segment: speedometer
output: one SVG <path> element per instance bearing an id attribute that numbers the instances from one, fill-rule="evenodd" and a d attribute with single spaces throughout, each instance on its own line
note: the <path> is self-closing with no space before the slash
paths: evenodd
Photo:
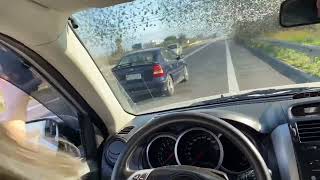
<path id="1" fill-rule="evenodd" d="M 165 166 L 173 165 L 177 165 L 176 159 L 174 153 L 174 149 L 176 141 L 176 138 L 172 136 L 168 135 L 160 135 L 156 137 L 148 144 L 146 152 L 147 158 L 148 163 L 151 168 L 155 168 Z"/>
<path id="2" fill-rule="evenodd" d="M 178 139 L 175 148 L 175 152 L 177 159 L 178 165 L 188 165 L 206 168 L 216 169 L 220 167 L 223 159 L 223 150 L 222 145 L 219 139 L 212 132 L 202 128 L 195 128 L 188 130 L 181 134 Z"/>

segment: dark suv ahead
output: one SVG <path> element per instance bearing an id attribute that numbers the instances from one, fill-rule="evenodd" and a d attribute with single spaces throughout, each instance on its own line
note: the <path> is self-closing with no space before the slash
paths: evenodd
<path id="1" fill-rule="evenodd" d="M 175 85 L 183 81 L 187 81 L 189 79 L 189 75 L 186 63 L 184 61 L 181 57 L 177 55 L 173 52 L 167 49 L 157 48 L 147 49 L 130 53 L 126 55 L 122 58 L 117 66 L 112 69 L 114 74 L 122 86 L 134 102 L 136 102 L 143 96 L 147 96 L 147 95 L 152 97 L 157 96 L 172 96 L 174 93 Z"/>

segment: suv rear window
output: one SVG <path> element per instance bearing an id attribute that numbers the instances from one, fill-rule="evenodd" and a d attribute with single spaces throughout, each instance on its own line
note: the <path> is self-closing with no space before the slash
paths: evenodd
<path id="1" fill-rule="evenodd" d="M 130 54 L 126 56 L 121 59 L 119 65 L 117 66 L 136 66 L 150 64 L 154 64 L 152 63 L 156 62 L 156 52 L 138 52 L 140 53 L 136 53 Z"/>
<path id="2" fill-rule="evenodd" d="M 171 44 L 173 45 L 169 45 L 168 48 L 171 49 L 177 49 L 178 47 L 178 45 L 176 44 Z"/>

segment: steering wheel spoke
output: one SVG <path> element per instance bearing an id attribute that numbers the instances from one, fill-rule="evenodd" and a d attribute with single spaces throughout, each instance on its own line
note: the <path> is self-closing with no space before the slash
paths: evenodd
<path id="1" fill-rule="evenodd" d="M 151 173 L 154 169 L 146 169 L 142 170 L 136 171 L 135 172 L 131 174 L 129 178 L 126 179 L 129 180 L 147 180 Z"/>
<path id="2" fill-rule="evenodd" d="M 173 179 L 204 180 L 228 180 L 228 176 L 224 173 L 220 171 L 216 170 L 209 169 L 190 166 L 177 165 L 175 166 L 169 166 L 152 169 L 148 169 L 137 171 L 130 176 L 127 180 L 147 180 L 151 179 L 154 180 Z"/>

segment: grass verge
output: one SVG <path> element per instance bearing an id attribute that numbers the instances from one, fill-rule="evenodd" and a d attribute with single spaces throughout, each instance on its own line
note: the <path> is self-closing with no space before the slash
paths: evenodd
<path id="1" fill-rule="evenodd" d="M 255 42 L 251 42 L 250 45 L 251 47 L 260 49 L 261 50 L 266 53 L 270 56 L 282 61 L 283 62 L 292 66 L 308 74 L 318 77 L 320 77 L 320 57 L 311 57 L 303 53 L 290 49 L 277 46 L 271 45 L 267 43 Z"/>
<path id="2" fill-rule="evenodd" d="M 307 45 L 320 46 L 320 25 L 313 25 L 311 26 L 307 26 L 296 28 L 289 29 L 271 33 L 265 34 L 265 37 L 269 38 L 269 39 L 285 41 Z"/>

